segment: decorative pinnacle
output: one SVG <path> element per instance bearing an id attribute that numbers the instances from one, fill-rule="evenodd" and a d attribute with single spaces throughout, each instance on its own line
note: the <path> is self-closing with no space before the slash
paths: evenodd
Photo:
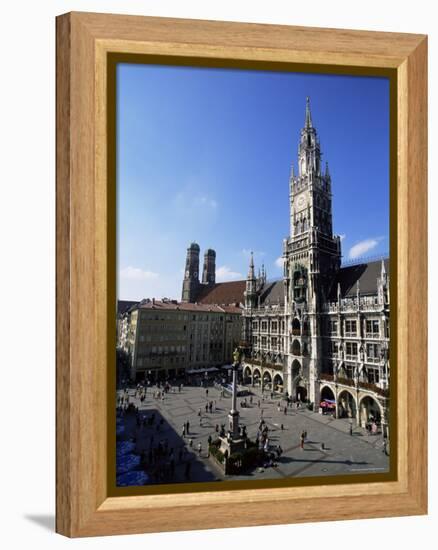
<path id="1" fill-rule="evenodd" d="M 386 275 L 386 270 L 385 265 L 383 257 L 381 260 L 381 278 L 383 279 Z"/>
<path id="2" fill-rule="evenodd" d="M 326 160 L 325 167 L 325 174 L 326 178 L 330 178 L 330 176 L 328 163 Z"/>
<path id="3" fill-rule="evenodd" d="M 311 128 L 313 127 L 312 122 L 310 106 L 310 98 L 308 97 L 306 97 L 306 114 L 305 127 L 307 128 Z"/>
<path id="4" fill-rule="evenodd" d="M 253 279 L 255 278 L 254 273 L 254 266 L 253 253 L 251 250 L 250 267 L 249 265 L 248 279 Z"/>

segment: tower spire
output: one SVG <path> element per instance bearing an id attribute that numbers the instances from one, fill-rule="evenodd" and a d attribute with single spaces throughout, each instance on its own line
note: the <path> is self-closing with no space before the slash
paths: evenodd
<path id="1" fill-rule="evenodd" d="M 249 267 L 248 278 L 249 280 L 253 280 L 255 279 L 254 266 L 253 252 L 251 250 L 250 263 Z"/>
<path id="2" fill-rule="evenodd" d="M 313 127 L 311 115 L 310 104 L 310 98 L 308 97 L 306 97 L 306 111 L 305 128 L 311 128 Z"/>
<path id="3" fill-rule="evenodd" d="M 383 257 L 381 260 L 381 279 L 383 280 L 385 278 L 386 274 L 386 270 L 385 265 Z"/>

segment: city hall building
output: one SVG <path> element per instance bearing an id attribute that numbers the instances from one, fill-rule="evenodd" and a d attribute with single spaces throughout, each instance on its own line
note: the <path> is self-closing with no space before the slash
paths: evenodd
<path id="1" fill-rule="evenodd" d="M 283 241 L 283 280 L 267 282 L 264 272 L 256 276 L 252 256 L 246 281 L 243 303 L 243 337 L 245 352 L 243 375 L 247 382 L 273 390 L 287 392 L 293 398 L 311 401 L 317 411 L 321 402 L 334 408 L 337 416 L 355 419 L 363 427 L 371 418 L 381 425 L 386 434 L 389 409 L 389 318 L 390 303 L 389 282 L 389 261 L 384 260 L 341 267 L 341 238 L 333 234 L 332 213 L 332 184 L 328 166 L 321 167 L 321 150 L 317 132 L 312 122 L 309 100 L 307 101 L 304 127 L 301 131 L 298 154 L 298 169 L 296 174 L 292 166 L 290 181 L 290 236 Z"/>
<path id="2" fill-rule="evenodd" d="M 310 105 L 307 99 L 304 127 L 301 131 L 298 153 L 298 169 L 296 174 L 292 166 L 290 181 L 290 236 L 283 241 L 283 279 L 269 282 L 263 267 L 256 273 L 252 255 L 246 280 L 216 283 L 216 252 L 211 249 L 205 250 L 202 273 L 200 278 L 200 246 L 194 242 L 188 247 L 180 302 L 145 300 L 133 306 L 118 319 L 119 346 L 129 352 L 132 376 L 138 378 L 149 372 L 154 376 L 181 375 L 188 369 L 199 369 L 231 361 L 233 349 L 239 341 L 244 350 L 243 377 L 246 383 L 271 391 L 286 393 L 294 399 L 311 402 L 316 411 L 324 404 L 339 417 L 354 419 L 363 426 L 373 418 L 387 434 L 389 407 L 389 314 L 390 310 L 389 263 L 387 259 L 341 267 L 341 238 L 333 234 L 332 211 L 332 183 L 327 164 L 322 168 L 320 142 L 311 118 Z"/>

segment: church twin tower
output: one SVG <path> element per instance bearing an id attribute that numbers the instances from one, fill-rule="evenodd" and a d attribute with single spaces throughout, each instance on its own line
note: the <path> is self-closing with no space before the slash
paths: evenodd
<path id="1" fill-rule="evenodd" d="M 191 303 L 196 301 L 196 298 L 202 285 L 214 285 L 216 277 L 215 270 L 216 272 L 216 252 L 211 249 L 207 249 L 204 254 L 204 260 L 202 276 L 202 283 L 199 279 L 199 260 L 200 248 L 198 244 L 193 241 L 187 250 L 186 263 L 183 283 L 182 296 L 182 301 Z"/>

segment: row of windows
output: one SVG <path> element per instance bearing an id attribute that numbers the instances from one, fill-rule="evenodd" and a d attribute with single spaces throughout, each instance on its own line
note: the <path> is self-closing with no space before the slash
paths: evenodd
<path id="1" fill-rule="evenodd" d="M 365 348 L 366 353 L 366 357 L 369 362 L 379 362 L 381 358 L 381 348 L 380 344 L 368 343 Z M 345 347 L 346 359 L 357 359 L 358 350 L 358 346 L 356 342 L 346 342 Z M 334 355 L 338 354 L 339 350 L 339 343 L 335 341 L 331 341 L 329 344 L 329 352 Z"/>
<path id="2" fill-rule="evenodd" d="M 155 346 L 155 345 L 150 348 L 151 349 L 151 353 L 159 353 L 157 354 L 164 353 L 185 353 L 186 351 L 186 345 L 182 345 L 160 346 Z"/>
<path id="3" fill-rule="evenodd" d="M 268 321 L 261 321 L 259 324 L 259 321 L 253 321 L 252 324 L 252 328 L 254 331 L 258 331 L 260 325 L 260 329 L 263 333 L 268 331 L 268 325 L 269 327 Z M 274 332 L 278 332 L 280 326 L 282 331 L 284 331 L 285 327 L 285 322 L 283 321 L 280 322 L 272 320 L 274 321 L 270 321 L 270 331 L 276 333 Z"/>
<path id="4" fill-rule="evenodd" d="M 169 364 L 182 364 L 186 362 L 185 356 L 155 357 L 143 356 L 137 358 L 137 367 L 146 367 L 156 365 L 160 365 L 168 363 Z"/>
<path id="5" fill-rule="evenodd" d="M 269 347 L 269 346 L 274 349 L 278 349 L 278 347 L 283 345 L 283 338 L 271 337 L 271 338 L 264 336 L 259 337 L 257 336 L 253 336 L 252 339 L 252 343 L 255 347 L 259 345 L 263 348 Z"/>
<path id="6" fill-rule="evenodd" d="M 364 325 L 365 331 L 367 337 L 378 337 L 380 334 L 380 320 L 366 320 Z M 356 320 L 345 320 L 344 325 L 344 332 L 346 336 L 358 336 L 358 324 Z M 338 320 L 333 320 L 333 319 L 329 321 L 329 331 L 333 334 L 338 334 L 339 325 Z"/>
<path id="7" fill-rule="evenodd" d="M 178 333 L 165 333 L 160 335 L 146 334 L 139 334 L 139 342 L 144 343 L 142 342 L 160 341 L 160 342 L 164 341 L 185 340 L 185 336 Z"/>
<path id="8" fill-rule="evenodd" d="M 191 318 L 192 321 L 199 322 L 205 322 L 212 321 L 218 323 L 224 320 L 224 315 L 217 315 L 217 313 L 207 314 L 169 313 L 159 313 L 141 312 L 141 321 L 187 321 Z M 240 321 L 240 314 L 235 315 L 229 315 L 225 316 L 225 320 L 231 321 L 235 320 Z M 135 320 L 131 315 L 131 322 Z"/>
<path id="9" fill-rule="evenodd" d="M 372 384 L 378 384 L 380 380 L 380 369 L 375 367 L 371 367 L 367 366 L 365 370 L 362 371 L 359 380 L 359 385 L 361 381 L 366 382 Z M 349 364 L 344 364 L 338 373 L 338 376 L 341 378 L 353 379 L 354 375 L 354 371 L 355 367 Z M 334 368 L 334 364 L 330 363 L 327 368 L 329 374 L 333 374 Z"/>

